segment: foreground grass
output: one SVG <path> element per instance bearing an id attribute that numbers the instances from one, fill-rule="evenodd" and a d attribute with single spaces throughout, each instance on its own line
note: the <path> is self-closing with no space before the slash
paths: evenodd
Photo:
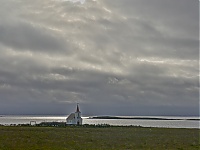
<path id="1" fill-rule="evenodd" d="M 0 150 L 59 150 L 105 150 L 111 150 L 109 149 L 118 150 L 141 149 L 161 149 L 159 150 L 168 149 L 190 150 L 196 149 L 200 150 L 200 143 L 199 139 L 200 129 L 178 129 L 156 128 L 148 128 L 126 127 L 109 127 L 105 128 L 77 127 L 65 127 L 61 128 L 51 127 L 0 127 Z"/>

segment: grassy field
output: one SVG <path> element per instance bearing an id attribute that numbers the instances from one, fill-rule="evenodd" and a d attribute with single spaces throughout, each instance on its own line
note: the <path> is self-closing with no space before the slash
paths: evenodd
<path id="1" fill-rule="evenodd" d="M 187 150 L 200 149 L 200 143 L 199 139 L 200 131 L 199 129 L 178 129 L 156 128 L 150 128 L 128 127 L 112 127 L 102 128 L 94 127 L 96 128 L 88 127 L 26 127 L 0 127 L 0 150 L 59 150 L 108 150 L 112 149 L 115 150 L 146 149 L 150 149 L 154 150 L 158 149 L 162 150 L 166 149 L 171 150 L 175 149 L 182 150 Z"/>

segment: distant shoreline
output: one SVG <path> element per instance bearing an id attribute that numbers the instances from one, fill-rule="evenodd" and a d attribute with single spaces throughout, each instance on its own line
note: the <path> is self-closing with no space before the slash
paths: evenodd
<path id="1" fill-rule="evenodd" d="M 124 119 L 139 120 L 183 120 L 196 121 L 200 121 L 200 119 L 182 119 L 168 118 L 164 118 L 150 117 L 123 117 L 109 116 L 96 116 L 94 117 L 90 117 L 87 119 Z"/>

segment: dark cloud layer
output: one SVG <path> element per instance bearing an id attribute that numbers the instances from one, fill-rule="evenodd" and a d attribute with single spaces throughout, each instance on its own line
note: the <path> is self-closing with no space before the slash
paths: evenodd
<path id="1" fill-rule="evenodd" d="M 90 0 L 74 2 L 73 0 L 37 0 L 33 1 L 29 0 L 24 1 L 18 0 L 0 0 L 0 103 L 0 114 L 67 114 L 72 111 L 76 102 L 80 103 L 83 114 L 92 115 L 199 115 L 199 38 L 198 34 L 199 26 L 199 2 L 184 0 L 167 1 L 153 0 L 149 1 L 145 0 Z"/>

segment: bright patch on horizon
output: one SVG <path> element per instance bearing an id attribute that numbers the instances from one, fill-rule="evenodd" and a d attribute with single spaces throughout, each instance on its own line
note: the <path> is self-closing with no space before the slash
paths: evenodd
<path id="1" fill-rule="evenodd" d="M 69 1 L 75 3 L 80 2 L 82 4 L 86 3 L 85 2 L 85 0 L 59 0 L 62 1 Z"/>

